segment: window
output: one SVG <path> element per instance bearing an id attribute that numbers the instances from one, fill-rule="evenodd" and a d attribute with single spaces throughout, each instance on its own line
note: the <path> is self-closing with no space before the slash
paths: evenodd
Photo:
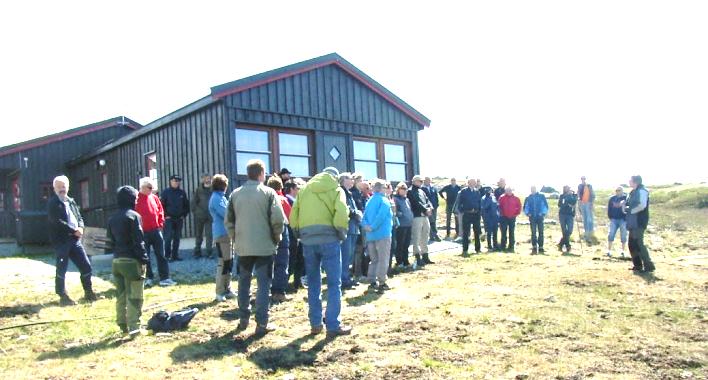
<path id="1" fill-rule="evenodd" d="M 151 178 L 154 183 L 158 183 L 157 158 L 156 152 L 152 152 L 145 155 L 145 160 L 146 170 L 147 176 Z M 103 172 L 102 177 L 102 191 L 106 192 L 108 188 L 107 174 Z M 103 175 L 106 175 L 105 179 L 104 180 Z M 103 189 L 105 183 L 105 190 Z"/>
<path id="2" fill-rule="evenodd" d="M 271 155 L 270 146 L 269 135 L 268 131 L 244 129 L 236 129 L 236 149 L 237 175 L 247 175 L 246 167 L 249 160 L 255 159 L 259 159 L 265 162 L 266 169 L 266 173 L 270 173 L 270 159 Z"/>
<path id="3" fill-rule="evenodd" d="M 102 172 L 101 175 L 101 191 L 105 193 L 106 192 L 108 191 L 108 186 L 109 188 L 108 181 L 108 175 L 106 172 Z M 154 170 L 156 174 L 156 169 L 154 169 Z"/>
<path id="4" fill-rule="evenodd" d="M 309 136 L 300 134 L 278 133 L 280 160 L 280 168 L 286 168 L 291 171 L 293 176 L 300 177 L 308 177 L 310 174 L 310 163 Z"/>
<path id="5" fill-rule="evenodd" d="M 388 144 L 384 144 L 384 154 L 386 179 L 389 181 L 406 181 L 407 174 L 405 146 L 396 144 Z"/>
<path id="6" fill-rule="evenodd" d="M 80 194 L 81 207 L 82 209 L 86 209 L 90 207 L 89 198 L 89 181 L 87 180 L 83 180 L 79 182 Z"/>
<path id="7" fill-rule="evenodd" d="M 376 142 L 355 140 L 353 143 L 354 153 L 354 167 L 355 171 L 363 174 L 365 178 L 369 179 L 378 177 L 378 155 Z"/>
<path id="8" fill-rule="evenodd" d="M 52 183 L 41 183 L 40 186 L 40 200 L 43 202 L 47 202 L 49 198 L 53 193 L 53 187 Z"/>

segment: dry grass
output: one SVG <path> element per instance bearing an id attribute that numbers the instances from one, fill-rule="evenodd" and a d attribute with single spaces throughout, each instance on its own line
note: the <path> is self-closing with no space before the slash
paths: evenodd
<path id="1" fill-rule="evenodd" d="M 521 378 L 631 378 L 638 379 L 705 378 L 708 366 L 708 270 L 703 259 L 684 259 L 706 252 L 704 226 L 687 225 L 683 232 L 656 225 L 648 238 L 658 270 L 654 276 L 638 276 L 627 270 L 628 262 L 603 257 L 600 247 L 591 247 L 581 256 L 560 256 L 555 251 L 546 256 L 528 256 L 528 226 L 519 226 L 519 254 L 484 254 L 463 260 L 455 250 L 433 256 L 437 263 L 421 271 L 394 276 L 389 282 L 394 289 L 383 295 L 366 293 L 363 286 L 345 294 L 343 319 L 355 328 L 353 336 L 329 340 L 322 335 L 310 337 L 303 290 L 291 302 L 273 306 L 271 316 L 282 329 L 259 340 L 251 332 L 236 334 L 235 304 L 197 304 L 202 310 L 187 330 L 167 336 L 143 336 L 134 341 L 122 341 L 111 319 L 72 322 L 0 331 L 0 367 L 7 378 L 59 379 L 130 378 L 283 378 L 322 379 Z M 111 315 L 114 303 L 109 282 L 98 281 L 97 288 L 107 297 L 92 305 L 60 308 L 51 302 L 52 267 L 33 259 L 0 259 L 1 290 L 0 327 L 27 321 Z M 182 297 L 203 296 L 208 303 L 214 288 L 204 280 L 170 289 L 148 289 L 146 306 Z M 664 210 L 658 204 L 654 212 L 671 219 L 675 213 L 694 213 L 693 209 Z M 560 236 L 556 226 L 548 227 L 548 246 Z M 75 295 L 78 291 L 78 278 L 69 279 Z M 694 250 L 677 243 L 699 244 Z M 171 306 L 187 306 L 193 300 Z"/>

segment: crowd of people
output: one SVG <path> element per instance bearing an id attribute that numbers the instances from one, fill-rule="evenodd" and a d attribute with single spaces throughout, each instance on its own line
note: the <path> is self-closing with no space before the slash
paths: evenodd
<path id="1" fill-rule="evenodd" d="M 429 244 L 441 240 L 437 228 L 437 210 L 442 198 L 445 202 L 445 240 L 452 240 L 451 230 L 461 242 L 463 258 L 470 255 L 472 239 L 475 254 L 481 253 L 482 240 L 486 240 L 487 252 L 515 252 L 516 219 L 523 213 L 528 217 L 531 233 L 532 255 L 544 253 L 544 223 L 549 212 L 548 199 L 534 187 L 522 203 L 502 178 L 495 187 L 482 185 L 480 179 L 468 179 L 464 188 L 454 180 L 438 190 L 428 177 L 417 175 L 412 178 L 410 188 L 404 181 L 394 185 L 382 179 L 365 180 L 359 173 L 342 173 L 330 166 L 306 182 L 284 169 L 266 179 L 265 163 L 253 159 L 246 166 L 248 181 L 228 194 L 228 177 L 220 174 L 202 176 L 191 200 L 180 186 L 182 179 L 177 175 L 170 176 L 170 187 L 158 195 L 156 184 L 148 176 L 139 180 L 139 190 L 123 185 L 117 192 L 118 212 L 111 217 L 107 226 L 107 236 L 113 247 L 112 273 L 117 291 L 117 323 L 124 332 L 134 335 L 139 333 L 144 287 L 176 285 L 170 277 L 169 262 L 181 260 L 179 253 L 180 239 L 185 217 L 192 212 L 197 230 L 194 257 L 216 257 L 215 301 L 238 300 L 239 330 L 247 329 L 253 311 L 257 334 L 265 334 L 278 328 L 269 322 L 270 302 L 285 302 L 291 299 L 286 293 L 306 287 L 311 331 L 315 335 L 325 330 L 330 337 L 350 334 L 351 328 L 340 321 L 342 293 L 363 283 L 373 292 L 383 293 L 391 289 L 387 281 L 391 274 L 419 269 L 434 263 L 430 258 Z M 75 304 L 65 290 L 64 279 L 69 259 L 79 268 L 86 301 L 97 300 L 91 284 L 91 264 L 81 244 L 84 224 L 78 206 L 68 195 L 69 179 L 61 175 L 53 180 L 55 194 L 49 203 L 50 236 L 56 252 L 56 291 L 63 306 Z M 607 256 L 611 256 L 615 235 L 619 230 L 622 243 L 622 257 L 627 244 L 636 271 L 650 272 L 655 269 L 643 240 L 649 217 L 649 195 L 640 176 L 632 176 L 628 196 L 620 186 L 608 204 L 609 231 Z M 562 235 L 557 248 L 566 255 L 570 252 L 576 208 L 580 208 L 586 240 L 593 236 L 593 216 L 594 190 L 584 176 L 576 194 L 566 185 L 558 198 L 558 214 Z M 326 277 L 327 303 L 323 312 L 321 285 L 323 271 Z M 255 306 L 250 307 L 252 277 L 256 279 Z M 154 255 L 160 280 L 155 280 L 151 263 Z M 234 277 L 239 283 L 235 293 L 230 286 Z M 206 239 L 205 255 L 200 247 Z"/>

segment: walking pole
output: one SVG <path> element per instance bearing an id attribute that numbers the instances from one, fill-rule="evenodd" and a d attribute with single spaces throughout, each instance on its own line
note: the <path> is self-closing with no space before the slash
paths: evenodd
<path id="1" fill-rule="evenodd" d="M 578 233 L 581 249 L 581 254 L 584 255 L 583 238 L 581 233 L 580 230 L 579 218 L 575 218 L 576 224 L 576 228 Z"/>

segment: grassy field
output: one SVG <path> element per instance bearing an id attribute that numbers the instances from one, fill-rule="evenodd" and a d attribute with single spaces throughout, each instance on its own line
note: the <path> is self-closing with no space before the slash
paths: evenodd
<path id="1" fill-rule="evenodd" d="M 282 328 L 260 339 L 252 335 L 252 329 L 236 334 L 235 303 L 211 304 L 213 289 L 211 278 L 178 277 L 182 284 L 172 288 L 146 289 L 146 307 L 186 298 L 194 298 L 165 306 L 170 310 L 193 304 L 201 310 L 188 329 L 168 335 L 144 336 L 132 341 L 123 340 L 112 320 L 114 304 L 112 287 L 105 275 L 95 281 L 103 298 L 94 304 L 59 308 L 53 295 L 53 266 L 35 258 L 0 259 L 0 328 L 36 321 L 91 318 L 95 319 L 0 330 L 0 368 L 7 379 L 195 378 L 295 379 L 409 379 L 530 378 L 576 379 L 589 378 L 666 379 L 707 378 L 708 367 L 708 209 L 698 207 L 708 196 L 707 187 L 667 187 L 652 190 L 652 222 L 646 239 L 658 268 L 656 274 L 642 277 L 628 270 L 629 262 L 603 256 L 604 245 L 589 247 L 574 246 L 576 255 L 562 256 L 550 248 L 546 256 L 530 256 L 528 226 L 517 226 L 519 244 L 516 254 L 483 254 L 464 259 L 459 248 L 432 255 L 436 264 L 415 272 L 397 275 L 389 281 L 393 289 L 383 295 L 366 293 L 364 285 L 344 295 L 342 320 L 355 328 L 352 336 L 329 340 L 324 335 L 310 336 L 304 290 L 295 295 L 293 301 L 271 307 L 272 321 Z M 607 191 L 597 195 L 598 239 L 605 242 L 605 206 Z M 561 237 L 557 225 L 547 225 L 547 249 Z M 78 276 L 68 278 L 72 294 L 80 294 Z"/>

